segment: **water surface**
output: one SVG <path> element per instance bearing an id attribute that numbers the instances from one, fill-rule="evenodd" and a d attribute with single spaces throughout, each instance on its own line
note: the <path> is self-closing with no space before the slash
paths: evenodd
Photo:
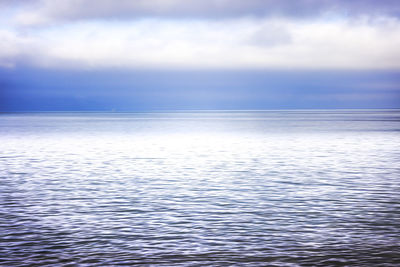
<path id="1" fill-rule="evenodd" d="M 0 264 L 4 266 L 61 265 L 73 264 L 91 266 L 123 265 L 192 266 L 325 266 L 336 265 L 379 266 L 399 266 L 400 260 L 400 110 L 322 110 L 316 111 L 258 111 L 142 113 L 60 113 L 0 114 Z"/>

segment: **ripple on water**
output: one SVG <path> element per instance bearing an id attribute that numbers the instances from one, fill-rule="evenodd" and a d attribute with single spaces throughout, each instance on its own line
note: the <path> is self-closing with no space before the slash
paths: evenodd
<path id="1" fill-rule="evenodd" d="M 239 266 L 352 265 L 364 266 L 379 265 L 395 266 L 400 264 L 400 171 L 398 167 L 400 146 L 398 131 L 400 122 L 392 118 L 394 112 L 382 113 L 307 113 L 307 120 L 299 120 L 297 113 L 255 113 L 197 114 L 171 114 L 167 117 L 153 114 L 153 119 L 138 119 L 138 114 L 122 115 L 87 114 L 1 115 L 2 129 L 0 133 L 0 264 L 5 266 L 78 264 L 83 265 L 198 265 Z M 335 118 L 335 123 L 323 121 L 330 117 Z M 383 118 L 369 121 L 368 116 Z"/>

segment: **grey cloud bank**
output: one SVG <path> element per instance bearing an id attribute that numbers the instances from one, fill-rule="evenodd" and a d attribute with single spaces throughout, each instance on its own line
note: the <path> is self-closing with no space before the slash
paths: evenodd
<path id="1" fill-rule="evenodd" d="M 296 1 L 286 0 L 205 0 L 201 1 L 195 0 L 138 0 L 134 1 L 124 0 L 115 1 L 111 0 L 98 0 L 94 2 L 89 0 L 67 0 L 61 1 L 44 0 L 26 2 L 26 7 L 19 17 L 19 22 L 23 24 L 43 24 L 61 21 L 69 21 L 91 19 L 128 19 L 145 17 L 194 18 L 226 18 L 242 16 L 277 16 L 297 18 L 307 18 L 327 14 L 335 16 L 377 15 L 400 16 L 400 6 L 398 1 L 388 0 L 377 1 L 367 0 L 355 0 L 351 1 L 339 0 L 334 1 L 328 0 L 300 0 Z M 11 4 L 16 1 L 3 1 L 3 4 Z"/>

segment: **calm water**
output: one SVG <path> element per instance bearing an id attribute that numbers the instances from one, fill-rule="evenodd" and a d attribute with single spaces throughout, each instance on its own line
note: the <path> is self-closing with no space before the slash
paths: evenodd
<path id="1" fill-rule="evenodd" d="M 190 266 L 326 266 L 335 265 L 380 266 L 400 266 L 400 110 L 372 111 L 358 111 L 215 112 L 124 114 L 79 114 L 0 114 L 0 266 L 63 265 L 73 264 L 89 266 L 123 265 Z"/>

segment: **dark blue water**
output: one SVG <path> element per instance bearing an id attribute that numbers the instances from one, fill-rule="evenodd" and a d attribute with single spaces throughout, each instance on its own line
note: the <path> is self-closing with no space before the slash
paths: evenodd
<path id="1" fill-rule="evenodd" d="M 0 266 L 66 265 L 99 266 L 117 265 L 194 266 L 400 266 L 400 110 L 342 110 L 338 111 L 291 111 L 160 113 L 135 114 L 95 113 L 0 114 Z"/>

